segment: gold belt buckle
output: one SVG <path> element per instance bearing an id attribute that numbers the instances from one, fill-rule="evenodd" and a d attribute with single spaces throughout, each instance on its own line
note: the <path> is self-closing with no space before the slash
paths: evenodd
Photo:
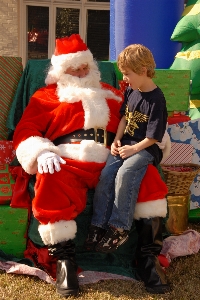
<path id="1" fill-rule="evenodd" d="M 96 143 L 98 143 L 98 135 L 97 131 L 98 129 L 102 129 L 104 133 L 104 143 L 103 141 L 104 146 L 107 146 L 107 131 L 103 128 L 99 127 L 95 127 L 97 128 L 94 128 L 95 140 Z"/>

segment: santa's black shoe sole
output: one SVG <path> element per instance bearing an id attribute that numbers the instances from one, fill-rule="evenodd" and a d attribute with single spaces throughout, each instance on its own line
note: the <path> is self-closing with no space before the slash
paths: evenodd
<path id="1" fill-rule="evenodd" d="M 159 285 L 161 286 L 157 285 L 159 286 L 155 286 L 149 287 L 147 286 L 145 287 L 147 292 L 153 294 L 162 294 L 169 293 L 171 290 L 169 286 L 170 285 Z"/>
<path id="2" fill-rule="evenodd" d="M 79 288 L 77 289 L 66 289 L 68 290 L 63 289 L 59 289 L 57 288 L 56 290 L 59 295 L 63 297 L 78 296 L 79 292 Z"/>

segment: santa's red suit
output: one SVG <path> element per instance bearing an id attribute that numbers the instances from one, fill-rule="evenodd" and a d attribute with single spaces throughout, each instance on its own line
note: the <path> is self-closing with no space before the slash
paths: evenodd
<path id="1" fill-rule="evenodd" d="M 92 99 L 87 99 L 69 103 L 67 102 L 60 102 L 56 94 L 56 84 L 39 89 L 32 97 L 28 106 L 25 111 L 21 120 L 16 129 L 14 136 L 14 144 L 17 156 L 24 170 L 31 175 L 37 172 L 37 156 L 44 150 L 48 150 L 54 152 L 66 159 L 66 165 L 62 165 L 61 171 L 50 174 L 41 174 L 37 173 L 37 177 L 35 188 L 35 197 L 33 201 L 33 213 L 40 223 L 45 224 L 52 224 L 61 220 L 73 220 L 85 207 L 88 188 L 94 188 L 97 184 L 100 173 L 105 163 L 109 150 L 104 144 L 97 143 L 93 140 L 84 140 L 78 144 L 64 144 L 55 146 L 53 142 L 56 138 L 72 133 L 79 129 L 104 128 L 109 132 L 115 133 L 120 119 L 119 110 L 122 99 L 121 93 L 117 90 L 106 84 L 102 84 L 102 89 L 92 89 Z M 67 230 L 61 231 L 60 235 L 55 237 L 54 243 L 74 237 L 76 230 L 75 222 L 71 222 L 71 233 L 67 234 Z M 42 240 L 46 241 L 45 234 Z"/>
<path id="2" fill-rule="evenodd" d="M 123 100 L 120 91 L 103 82 L 100 87 L 88 88 L 84 88 L 77 92 L 77 88 L 67 87 L 64 93 L 59 93 L 58 87 L 63 85 L 58 79 L 59 84 L 49 84 L 45 87 L 40 89 L 31 97 L 30 102 L 23 115 L 14 133 L 14 145 L 17 157 L 24 170 L 30 174 L 36 174 L 35 195 L 32 204 L 33 213 L 36 219 L 40 222 L 39 231 L 44 244 L 51 245 L 74 238 L 77 231 L 75 219 L 84 209 L 86 205 L 87 193 L 88 188 L 95 188 L 99 178 L 100 173 L 105 164 L 109 151 L 108 147 L 93 140 L 87 140 L 87 135 L 79 144 L 73 143 L 61 144 L 56 146 L 54 142 L 59 136 L 72 135 L 77 130 L 83 129 L 87 131 L 92 128 L 103 128 L 108 132 L 115 133 L 117 129 L 120 118 L 119 110 Z M 156 181 L 151 179 L 150 189 L 145 189 L 146 194 L 140 192 L 139 202 L 136 208 L 135 218 L 161 216 L 166 216 L 167 208 L 165 196 L 167 192 L 166 187 L 160 178 Z M 61 74 L 65 68 L 74 64 L 88 62 L 89 66 L 93 64 L 93 57 L 90 51 L 84 48 L 76 53 L 60 54 L 59 51 L 63 51 L 61 43 L 61 47 L 57 47 L 55 54 L 52 58 L 52 64 L 61 66 L 56 75 Z M 52 174 L 48 173 L 38 174 L 37 159 L 40 153 L 45 150 L 53 152 L 65 159 L 66 163 L 61 165 L 61 170 Z M 57 80 L 54 75 L 52 81 L 50 69 L 48 83 Z M 153 172 L 158 173 L 156 169 L 151 166 L 151 178 L 153 178 Z M 144 187 L 146 187 L 145 180 L 150 181 L 148 172 L 144 179 Z M 58 42 L 62 42 L 61 38 Z"/>
<path id="3" fill-rule="evenodd" d="M 14 134 L 14 143 L 18 159 L 26 172 L 30 174 L 37 174 L 37 179 L 35 187 L 35 197 L 32 203 L 33 213 L 40 223 L 49 226 L 40 226 L 40 234 L 45 244 L 56 243 L 74 237 L 76 232 L 76 223 L 72 220 L 85 209 L 88 188 L 95 188 L 99 178 L 100 173 L 105 164 L 109 150 L 105 145 L 97 143 L 92 140 L 84 140 L 79 144 L 63 144 L 56 146 L 52 141 L 61 136 L 72 133 L 79 129 L 86 129 L 101 127 L 105 128 L 107 131 L 115 133 L 120 119 L 119 111 L 122 99 L 121 93 L 107 84 L 102 84 L 102 95 L 98 89 L 95 98 L 86 105 L 89 99 L 79 101 L 72 103 L 64 102 L 60 102 L 56 94 L 56 85 L 50 85 L 37 91 L 32 97 Z M 140 193 L 139 200 L 140 204 L 136 206 L 136 210 L 135 217 L 137 218 L 138 209 L 141 206 L 139 217 L 154 216 L 155 212 L 161 216 L 166 215 L 166 200 L 164 197 L 167 192 L 161 179 L 155 180 L 155 177 L 158 172 L 151 166 L 151 175 L 146 173 L 147 181 L 145 185 L 145 178 L 143 184 L 144 188 L 148 186 L 145 196 L 143 190 Z M 54 152 L 66 159 L 66 165 L 62 165 L 61 171 L 57 172 L 44 174 L 37 173 L 37 156 L 44 150 L 48 150 Z M 148 200 L 158 200 L 155 202 L 148 202 L 148 206 L 146 206 Z M 151 195 L 152 184 L 156 185 Z M 154 177 L 152 172 L 155 172 Z"/>

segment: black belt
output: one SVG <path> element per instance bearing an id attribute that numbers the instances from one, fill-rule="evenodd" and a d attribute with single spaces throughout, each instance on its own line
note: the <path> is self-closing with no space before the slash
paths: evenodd
<path id="1" fill-rule="evenodd" d="M 83 129 L 77 130 L 69 134 L 56 138 L 53 142 L 56 146 L 60 144 L 71 143 L 78 143 L 82 141 L 83 140 L 93 140 L 97 142 L 98 143 L 104 144 L 106 146 L 111 146 L 112 143 L 115 137 L 115 133 L 109 132 L 101 128 L 90 128 L 92 129 L 85 130 Z"/>

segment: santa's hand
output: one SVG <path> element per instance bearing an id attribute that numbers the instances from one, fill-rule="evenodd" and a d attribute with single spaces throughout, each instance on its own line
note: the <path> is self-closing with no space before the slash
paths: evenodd
<path id="1" fill-rule="evenodd" d="M 57 172 L 61 170 L 60 163 L 62 164 L 66 164 L 65 160 L 64 160 L 59 156 L 53 152 L 48 151 L 44 150 L 39 155 L 37 159 L 38 165 L 38 171 L 40 174 L 47 173 L 54 174 L 54 168 Z"/>

